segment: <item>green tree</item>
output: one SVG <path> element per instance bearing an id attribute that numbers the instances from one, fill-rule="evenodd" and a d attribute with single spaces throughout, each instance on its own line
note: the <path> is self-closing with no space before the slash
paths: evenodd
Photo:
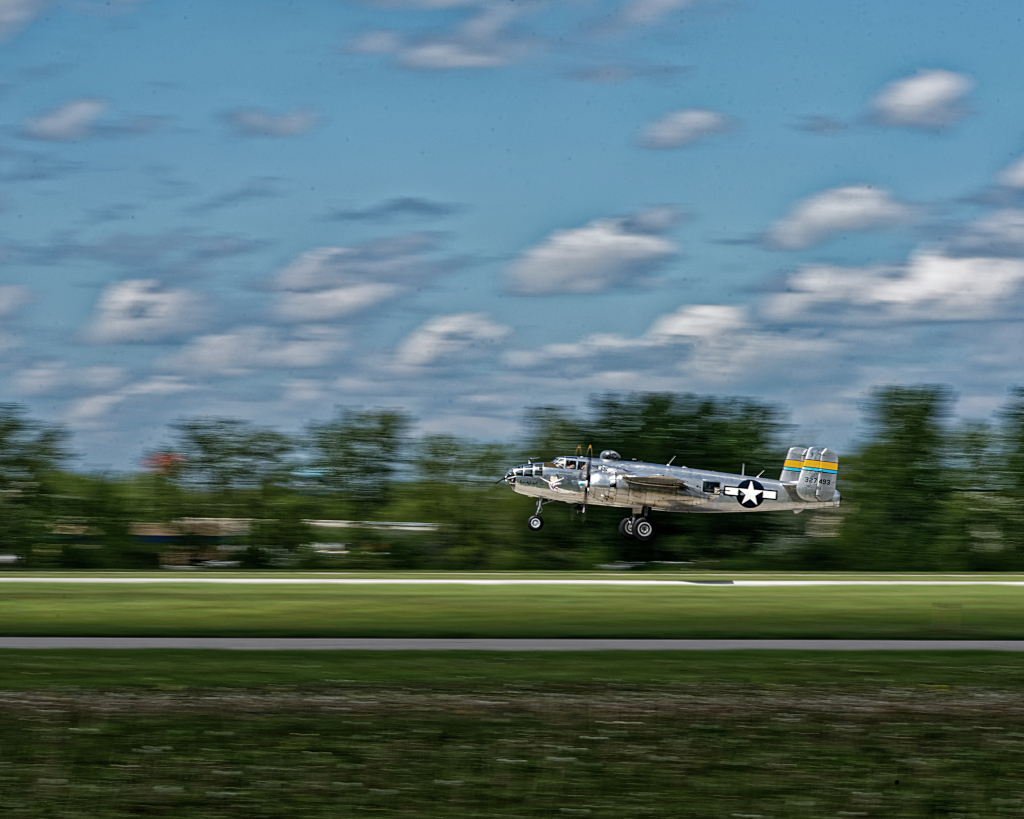
<path id="1" fill-rule="evenodd" d="M 295 450 L 295 443 L 287 436 L 273 429 L 257 426 L 247 421 L 231 418 L 214 417 L 185 419 L 172 425 L 175 435 L 174 452 L 181 456 L 181 465 L 177 474 L 183 483 L 191 488 L 215 494 L 222 494 L 236 491 L 258 489 L 266 485 L 286 481 L 290 473 L 289 455 Z"/>
<path id="2" fill-rule="evenodd" d="M 28 418 L 23 406 L 3 403 L 0 407 L 0 550 L 18 555 L 31 564 L 33 562 L 33 548 L 49 538 L 48 526 L 55 512 L 52 487 L 53 478 L 70 456 L 66 447 L 68 435 L 63 428 Z"/>
<path id="3" fill-rule="evenodd" d="M 404 412 L 397 410 L 360 410 L 339 409 L 333 419 L 325 422 L 313 422 L 308 425 L 306 439 L 311 458 L 311 466 L 321 484 L 327 491 L 344 496 L 354 508 L 351 513 L 364 518 L 387 502 L 391 485 L 397 474 L 403 470 L 410 458 L 408 432 L 412 422 Z"/>
<path id="4" fill-rule="evenodd" d="M 136 508 L 132 501 L 131 481 L 114 475 L 62 473 L 56 477 L 54 483 L 58 512 L 52 520 L 63 547 L 61 560 L 64 566 L 71 568 L 156 568 L 159 563 L 159 548 L 141 543 L 131 532 L 131 524 L 136 520 Z"/>
<path id="5" fill-rule="evenodd" d="M 1017 569 L 1024 565 L 1024 509 L 1021 505 L 1020 499 L 1024 490 L 1024 387 L 1014 387 L 1011 391 L 1007 402 L 998 414 L 999 426 L 995 437 L 997 450 L 976 465 L 973 477 L 977 485 L 1000 490 L 989 500 L 995 507 L 989 521 L 995 521 L 999 529 L 1002 541 L 1010 552 L 1003 559 L 1011 559 Z"/>
<path id="6" fill-rule="evenodd" d="M 834 561 L 837 568 L 877 570 L 929 571 L 948 567 L 958 546 L 945 537 L 948 522 L 945 518 L 955 485 L 956 473 L 950 467 L 947 421 L 954 397 L 949 387 L 927 385 L 910 387 L 891 386 L 875 389 L 866 405 L 870 435 L 851 468 L 841 470 L 841 485 L 850 507 L 835 545 Z"/>
<path id="7" fill-rule="evenodd" d="M 390 549 L 408 565 L 429 563 L 449 568 L 495 569 L 510 568 L 522 563 L 522 529 L 518 515 L 510 515 L 510 499 L 507 488 L 496 483 L 511 463 L 510 447 L 469 442 L 449 435 L 429 435 L 420 440 L 413 450 L 412 470 L 417 480 L 405 483 L 401 488 L 408 501 L 398 513 L 416 520 L 443 524 L 440 532 L 427 537 L 395 539 Z M 410 549 L 426 547 L 430 552 L 410 555 Z"/>
<path id="8" fill-rule="evenodd" d="M 184 518 L 240 518 L 252 521 L 250 530 L 265 546 L 272 540 L 280 540 L 276 545 L 286 548 L 292 545 L 289 538 L 277 537 L 290 523 L 290 508 L 283 513 L 288 523 L 281 525 L 277 515 L 284 507 L 277 501 L 283 496 L 288 497 L 295 464 L 296 442 L 284 433 L 239 419 L 218 417 L 183 419 L 172 425 L 173 443 L 165 451 L 150 454 L 144 461 L 151 470 L 145 481 L 138 485 L 156 494 L 145 506 L 159 519 L 173 523 Z M 192 561 L 212 545 L 213 532 L 222 531 L 221 525 L 178 523 L 182 532 L 177 541 L 178 549 L 191 553 Z M 237 542 L 246 540 L 240 535 L 232 535 Z"/>

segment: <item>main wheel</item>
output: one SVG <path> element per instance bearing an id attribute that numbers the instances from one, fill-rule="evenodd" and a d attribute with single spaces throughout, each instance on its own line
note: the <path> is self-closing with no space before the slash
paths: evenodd
<path id="1" fill-rule="evenodd" d="M 642 542 L 646 542 L 652 539 L 654 535 L 654 528 L 652 523 L 645 517 L 637 517 L 633 523 L 633 533 L 635 538 Z"/>
<path id="2" fill-rule="evenodd" d="M 629 539 L 633 539 L 634 536 L 633 531 L 633 517 L 626 517 L 621 520 L 618 527 L 620 535 L 624 538 Z"/>
<path id="3" fill-rule="evenodd" d="M 530 529 L 534 531 L 538 531 L 543 528 L 543 519 L 537 515 L 533 515 L 528 520 L 528 525 Z"/>

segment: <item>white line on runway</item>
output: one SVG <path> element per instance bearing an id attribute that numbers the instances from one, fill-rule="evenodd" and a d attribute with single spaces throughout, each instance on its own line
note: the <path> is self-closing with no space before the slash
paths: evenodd
<path id="1" fill-rule="evenodd" d="M 555 586 L 646 586 L 669 587 L 800 587 L 823 586 L 1024 586 L 1024 580 L 908 580 L 812 579 L 808 580 L 786 579 L 686 580 L 608 579 L 450 578 L 291 578 L 170 576 L 166 577 L 34 577 L 0 576 L 0 583 L 140 584 L 193 583 L 220 584 L 317 585 L 459 585 L 482 586 L 520 585 Z"/>

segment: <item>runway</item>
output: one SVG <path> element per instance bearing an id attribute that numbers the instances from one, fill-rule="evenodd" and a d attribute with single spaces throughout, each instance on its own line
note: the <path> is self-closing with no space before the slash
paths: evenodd
<path id="1" fill-rule="evenodd" d="M 232 584 L 255 585 L 454 585 L 477 586 L 624 586 L 689 588 L 694 586 L 727 588 L 738 587 L 892 586 L 999 586 L 1024 587 L 1024 580 L 969 579 L 965 580 L 925 579 L 895 579 L 875 580 L 853 579 L 673 579 L 567 578 L 563 579 L 543 578 L 424 578 L 252 577 L 179 576 L 181 575 L 153 577 L 105 577 L 83 576 L 44 577 L 36 576 L 0 576 L 0 583 L 55 584 Z"/>
<path id="2" fill-rule="evenodd" d="M 739 650 L 804 651 L 949 651 L 954 650 L 1024 652 L 1024 640 L 934 640 L 696 639 L 566 639 L 414 638 L 259 638 L 175 637 L 0 637 L 0 649 L 200 649 L 262 651 L 270 650 L 385 651 L 731 651 Z"/>

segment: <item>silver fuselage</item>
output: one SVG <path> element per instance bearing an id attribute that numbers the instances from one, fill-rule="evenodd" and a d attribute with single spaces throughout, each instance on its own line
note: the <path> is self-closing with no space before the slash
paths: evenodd
<path id="1" fill-rule="evenodd" d="M 518 493 L 547 500 L 579 504 L 629 508 L 638 513 L 643 510 L 696 513 L 724 513 L 819 509 L 840 506 L 840 496 L 838 492 L 828 501 L 804 501 L 796 493 L 796 481 L 784 482 L 769 478 L 634 461 L 610 460 L 594 458 L 589 461 L 590 479 L 587 487 L 587 458 L 562 456 L 550 462 L 526 464 L 509 470 L 504 479 Z"/>

